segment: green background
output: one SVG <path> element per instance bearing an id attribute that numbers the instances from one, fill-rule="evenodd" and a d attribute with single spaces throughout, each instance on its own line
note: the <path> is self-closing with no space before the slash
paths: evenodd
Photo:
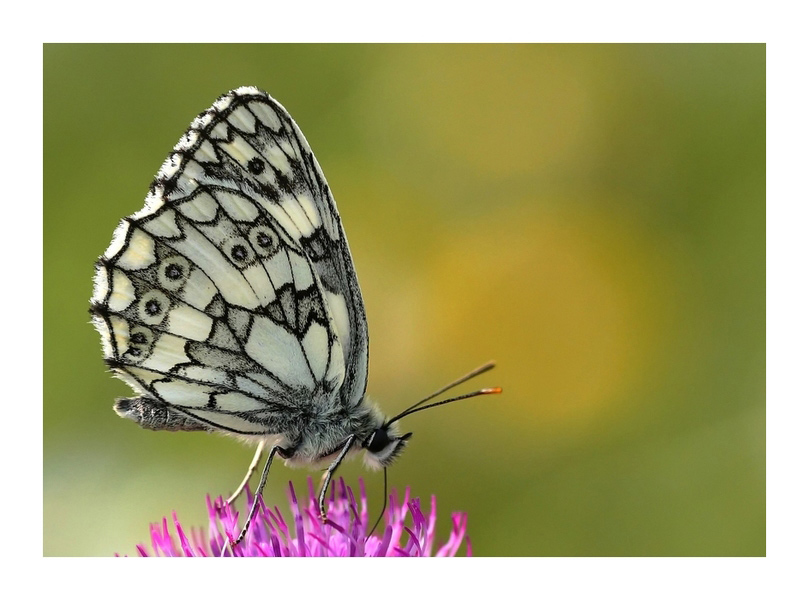
<path id="1" fill-rule="evenodd" d="M 231 88 L 251 84 L 266 90 L 286 106 L 314 148 L 341 210 L 367 307 L 371 339 L 369 393 L 390 415 L 490 358 L 499 366 L 466 387 L 501 385 L 505 392 L 414 415 L 403 424 L 415 433 L 407 451 L 388 473 L 392 484 L 424 498 L 437 495 L 441 536 L 449 530 L 450 511 L 466 511 L 475 555 L 765 555 L 765 46 L 749 45 L 45 45 L 44 54 L 44 555 L 132 555 L 136 543 L 148 542 L 148 524 L 177 511 L 184 526 L 205 524 L 204 494 L 227 494 L 242 476 L 253 450 L 224 437 L 192 433 L 147 432 L 113 414 L 112 401 L 130 390 L 107 373 L 87 311 L 94 260 L 106 249 L 118 220 L 139 209 L 156 170 L 194 116 Z M 302 486 L 308 473 L 277 464 L 269 477 L 267 501 L 283 503 L 288 478 Z M 353 461 L 340 469 L 349 484 L 364 476 L 373 512 L 380 505 L 382 478 Z"/>

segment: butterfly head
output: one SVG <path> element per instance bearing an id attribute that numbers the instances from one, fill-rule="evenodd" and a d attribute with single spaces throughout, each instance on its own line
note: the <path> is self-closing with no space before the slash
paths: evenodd
<path id="1" fill-rule="evenodd" d="M 453 387 L 493 368 L 495 363 L 489 362 L 471 372 L 411 406 L 392 418 L 383 420 L 377 409 L 375 414 L 378 425 L 373 425 L 372 433 L 363 440 L 361 446 L 369 452 L 366 456 L 366 463 L 373 467 L 388 467 L 403 450 L 412 433 L 399 435 L 396 422 L 409 415 L 426 409 L 477 396 L 491 394 L 498 394 L 502 391 L 500 387 L 492 388 L 486 388 L 470 393 L 425 405 L 431 399 Z"/>
<path id="2" fill-rule="evenodd" d="M 395 426 L 391 423 L 384 423 L 377 428 L 362 442 L 362 446 L 368 453 L 366 456 L 366 463 L 373 467 L 386 467 L 393 463 L 393 462 L 403 450 L 412 433 L 407 433 L 399 436 Z"/>

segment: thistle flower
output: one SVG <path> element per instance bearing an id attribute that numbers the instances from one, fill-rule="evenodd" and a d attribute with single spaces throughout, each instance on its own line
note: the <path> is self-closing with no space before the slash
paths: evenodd
<path id="1" fill-rule="evenodd" d="M 396 492 L 392 493 L 383 520 L 383 535 L 372 534 L 366 539 L 369 522 L 364 482 L 359 479 L 360 501 L 358 505 L 352 489 L 341 479 L 333 485 L 327 507 L 327 520 L 324 524 L 320 519 L 313 482 L 308 478 L 308 499 L 300 503 L 290 481 L 289 496 L 293 522 L 288 525 L 277 506 L 269 510 L 259 497 L 259 508 L 244 539 L 233 551 L 234 556 L 454 556 L 465 539 L 467 556 L 471 556 L 471 547 L 466 531 L 466 513 L 452 513 L 452 531 L 447 541 L 433 552 L 437 514 L 436 498 L 432 496 L 429 515 L 423 514 L 419 498 L 410 499 L 410 489 L 406 487 L 403 501 L 399 503 Z M 168 519 L 163 518 L 162 525 L 152 524 L 150 528 L 152 546 L 155 556 L 219 556 L 226 541 L 222 531 L 227 532 L 228 539 L 237 539 L 241 526 L 238 512 L 220 497 L 212 501 L 209 495 L 206 499 L 210 521 L 208 531 L 193 528 L 186 534 L 176 515 L 172 513 L 176 535 L 169 531 Z M 137 545 L 139 556 L 150 556 L 144 545 Z M 254 497 L 248 490 L 246 494 L 248 513 Z"/>

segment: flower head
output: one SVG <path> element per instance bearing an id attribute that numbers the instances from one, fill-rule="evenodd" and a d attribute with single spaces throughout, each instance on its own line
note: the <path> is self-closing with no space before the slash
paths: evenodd
<path id="1" fill-rule="evenodd" d="M 392 493 L 383 521 L 384 527 L 382 535 L 372 534 L 366 538 L 369 523 L 364 482 L 359 479 L 360 501 L 358 505 L 352 489 L 341 479 L 333 485 L 327 505 L 327 519 L 324 524 L 320 519 L 314 487 L 310 477 L 308 481 L 308 498 L 300 503 L 291 482 L 288 489 L 293 522 L 288 525 L 277 506 L 270 510 L 259 497 L 259 508 L 244 539 L 233 551 L 234 556 L 454 556 L 465 539 L 467 556 L 471 555 L 471 548 L 466 531 L 466 513 L 452 513 L 452 531 L 448 540 L 434 551 L 437 500 L 432 496 L 429 515 L 423 514 L 418 497 L 411 499 L 409 487 L 405 489 L 404 499 L 399 503 L 396 492 Z M 221 497 L 212 502 L 209 495 L 206 499 L 210 519 L 208 531 L 192 528 L 187 535 L 179 522 L 176 513 L 172 513 L 176 537 L 169 531 L 168 520 L 164 517 L 161 525 L 152 524 L 150 528 L 152 546 L 155 556 L 219 556 L 225 542 L 224 531 L 230 539 L 237 539 L 241 526 L 238 512 Z M 144 545 L 137 545 L 139 556 L 150 556 Z M 254 500 L 248 489 L 246 494 L 248 511 Z"/>

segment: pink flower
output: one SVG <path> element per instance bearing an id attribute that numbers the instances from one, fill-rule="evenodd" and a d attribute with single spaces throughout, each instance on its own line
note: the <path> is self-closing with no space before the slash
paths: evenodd
<path id="1" fill-rule="evenodd" d="M 234 556 L 455 556 L 465 540 L 467 557 L 471 555 L 471 548 L 466 531 L 466 513 L 452 513 L 452 531 L 448 540 L 434 550 L 437 507 L 435 496 L 431 498 L 429 515 L 423 514 L 419 498 L 410 499 L 410 490 L 406 487 L 403 502 L 399 503 L 394 490 L 382 522 L 383 535 L 372 534 L 366 538 L 369 522 L 364 482 L 359 479 L 360 501 L 358 506 L 352 489 L 341 479 L 332 486 L 331 496 L 327 503 L 328 520 L 324 524 L 319 517 L 315 492 L 311 477 L 308 481 L 308 499 L 299 503 L 291 482 L 289 486 L 290 505 L 293 516 L 292 523 L 288 524 L 277 507 L 268 510 L 261 498 L 259 508 L 245 538 L 233 551 Z M 208 531 L 193 528 L 186 534 L 176 515 L 172 513 L 176 535 L 169 531 L 168 519 L 163 518 L 162 525 L 150 525 L 152 548 L 155 556 L 219 556 L 225 541 L 223 530 L 232 540 L 238 536 L 242 524 L 237 511 L 220 497 L 212 503 L 209 495 L 206 499 L 210 520 Z M 139 556 L 150 556 L 144 545 L 137 545 Z M 245 514 L 249 511 L 253 498 L 248 490 Z"/>

